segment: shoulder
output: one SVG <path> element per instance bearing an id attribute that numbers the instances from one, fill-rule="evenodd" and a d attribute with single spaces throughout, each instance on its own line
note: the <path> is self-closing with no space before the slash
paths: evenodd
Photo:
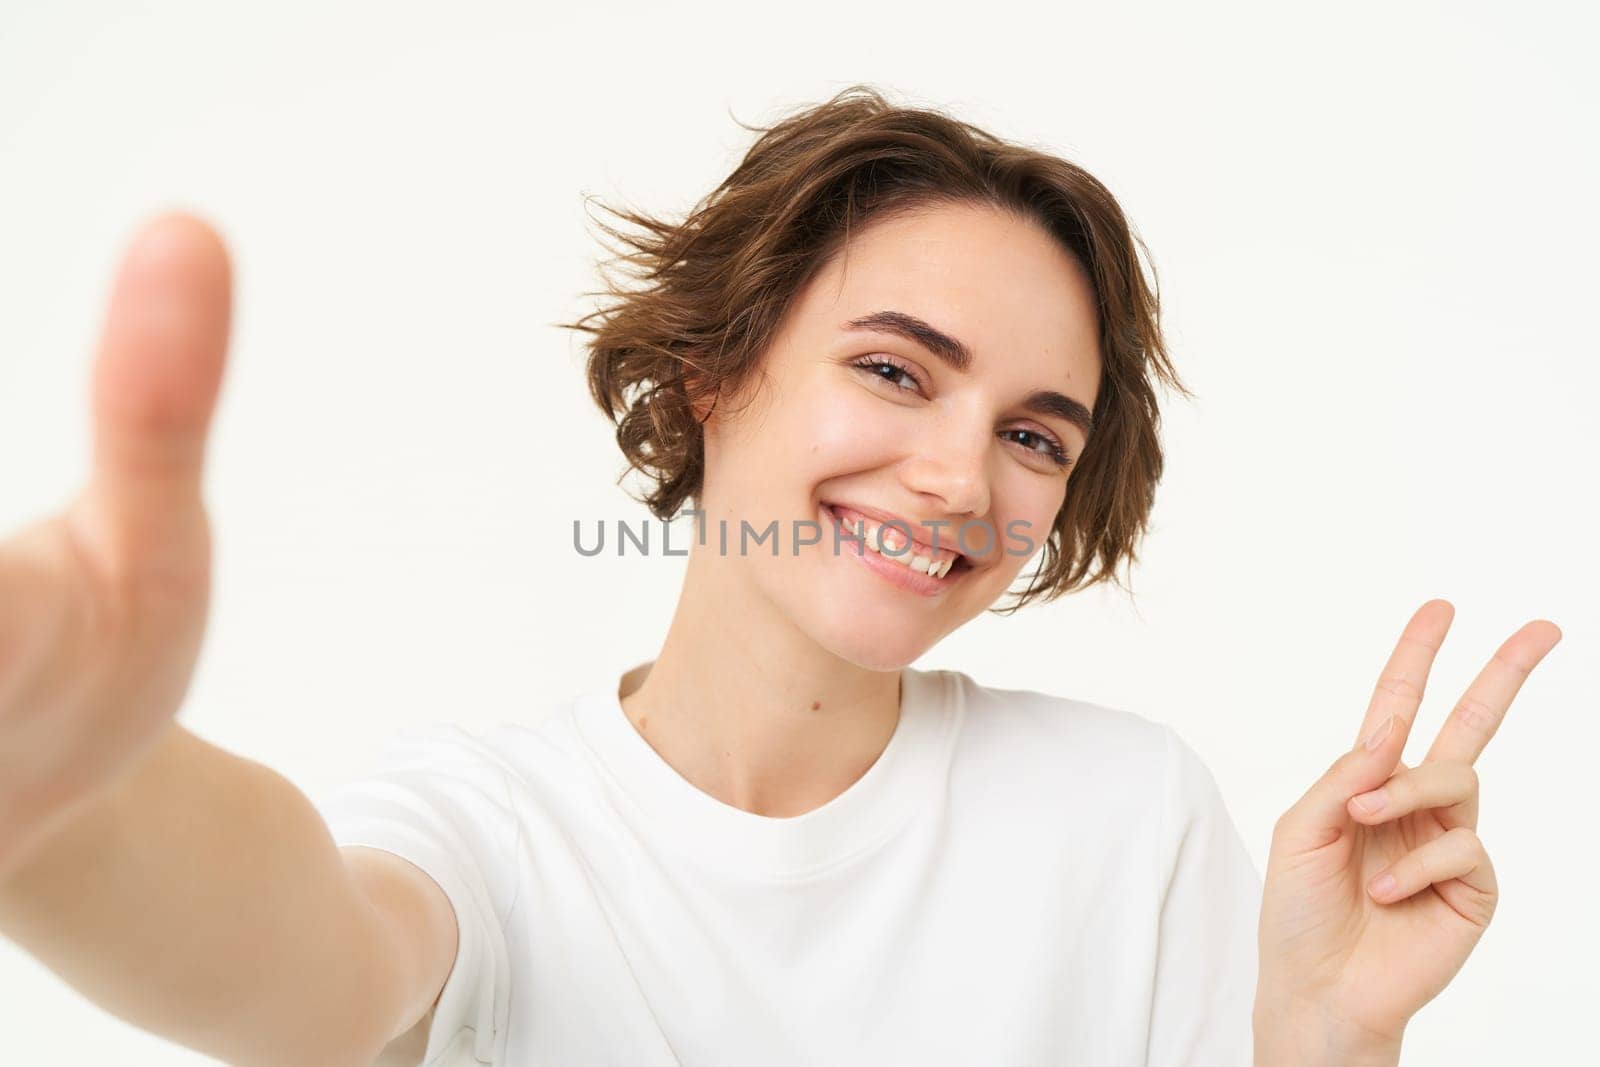
<path id="1" fill-rule="evenodd" d="M 566 747 L 565 735 L 570 732 L 570 699 L 551 706 L 526 721 L 505 720 L 490 726 L 471 728 L 443 719 L 415 724 L 387 736 L 365 755 L 356 768 L 354 779 L 406 777 L 430 780 L 438 784 L 485 785 L 521 775 L 524 761 L 539 759 L 543 752 Z"/>
<path id="2" fill-rule="evenodd" d="M 939 670 L 944 685 L 963 716 L 963 744 L 980 751 L 1002 749 L 1019 756 L 1034 753 L 1041 759 L 1103 762 L 1109 760 L 1125 767 L 1137 767 L 1151 773 L 1160 773 L 1176 738 L 1171 728 L 1139 714 L 1111 706 L 1041 691 L 982 684 L 960 670 Z"/>
<path id="3" fill-rule="evenodd" d="M 433 838 L 443 837 L 496 850 L 515 837 L 519 796 L 527 780 L 540 777 L 540 764 L 554 764 L 564 746 L 560 734 L 570 720 L 563 702 L 530 724 L 504 723 L 475 731 L 444 720 L 414 725 L 390 735 L 368 752 L 341 780 L 315 793 L 313 800 L 342 843 L 353 843 L 357 836 L 394 832 L 402 825 Z"/>
<path id="4" fill-rule="evenodd" d="M 1108 804 L 1163 813 L 1162 821 L 1170 826 L 1221 806 L 1212 774 L 1196 751 L 1171 727 L 1146 716 L 1114 706 L 1041 691 L 982 684 L 960 670 L 938 670 L 942 683 L 962 719 L 957 761 L 970 771 L 987 779 L 1030 786 L 1057 801 L 1076 800 L 1091 791 L 1103 811 Z"/>

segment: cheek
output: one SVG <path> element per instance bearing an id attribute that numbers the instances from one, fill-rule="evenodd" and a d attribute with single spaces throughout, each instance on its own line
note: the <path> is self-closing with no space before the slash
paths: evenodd
<path id="1" fill-rule="evenodd" d="M 997 494 L 995 498 L 995 519 L 1000 548 L 1005 554 L 1001 567 L 1014 575 L 1030 564 L 1042 549 L 1051 534 L 1064 497 L 1058 482 L 1055 488 L 1046 487 L 1037 479 L 1012 483 L 1004 496 Z"/>
<path id="2" fill-rule="evenodd" d="M 737 509 L 787 514 L 799 497 L 813 495 L 818 484 L 893 462 L 895 441 L 904 441 L 890 404 L 849 383 L 817 381 L 788 392 L 756 422 L 745 424 L 713 444 L 707 440 L 707 484 L 715 482 L 720 498 L 740 501 Z"/>
<path id="3" fill-rule="evenodd" d="M 794 437 L 799 443 L 796 454 L 807 456 L 823 467 L 869 466 L 883 459 L 900 437 L 892 413 L 883 401 L 858 388 L 839 388 L 830 391 L 816 403 L 810 404 L 794 428 Z"/>

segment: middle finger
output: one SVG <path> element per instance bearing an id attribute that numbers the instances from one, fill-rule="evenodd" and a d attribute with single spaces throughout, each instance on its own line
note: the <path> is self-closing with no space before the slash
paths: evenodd
<path id="1" fill-rule="evenodd" d="M 1532 670 L 1561 639 L 1561 630 L 1548 620 L 1534 620 L 1524 625 L 1501 645 L 1450 713 L 1423 762 L 1473 762 L 1482 752 L 1497 730 L 1515 696 Z"/>

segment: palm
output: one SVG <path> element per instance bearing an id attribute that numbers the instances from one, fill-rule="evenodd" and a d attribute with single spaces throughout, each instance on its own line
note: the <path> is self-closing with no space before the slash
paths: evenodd
<path id="1" fill-rule="evenodd" d="M 1386 973 L 1399 993 L 1411 988 L 1419 1004 L 1434 996 L 1457 971 L 1485 929 L 1493 913 L 1494 899 L 1455 879 L 1430 885 L 1411 897 L 1386 905 L 1375 903 L 1362 889 L 1373 877 L 1420 846 L 1444 836 L 1447 828 L 1428 810 L 1375 827 L 1354 824 L 1350 887 L 1352 895 L 1362 902 L 1368 936 L 1353 958 L 1359 964 L 1383 964 L 1402 958 L 1403 969 L 1370 972 L 1357 987 L 1380 988 Z"/>
<path id="2" fill-rule="evenodd" d="M 1338 927 L 1325 944 L 1332 954 L 1323 958 L 1327 984 L 1339 988 L 1347 1019 L 1359 1027 L 1379 1033 L 1397 1032 L 1417 1009 L 1437 995 L 1459 970 L 1485 928 L 1494 903 L 1457 881 L 1427 888 L 1399 902 L 1379 905 L 1364 890 L 1373 877 L 1418 847 L 1442 836 L 1446 829 L 1427 811 L 1374 828 L 1350 822 L 1349 830 L 1324 849 L 1305 855 L 1299 872 L 1305 906 L 1309 912 L 1339 917 Z"/>
<path id="3" fill-rule="evenodd" d="M 1527 673 L 1559 639 L 1560 631 L 1547 621 L 1532 622 L 1508 639 L 1458 704 L 1422 763 L 1412 769 L 1398 759 L 1420 702 L 1427 671 L 1452 615 L 1447 602 L 1433 601 L 1417 613 L 1385 671 L 1360 736 L 1369 737 L 1393 714 L 1393 726 L 1371 750 L 1362 744 L 1344 757 L 1278 822 L 1268 867 L 1261 922 L 1262 1002 L 1307 1006 L 1350 1033 L 1397 1042 L 1408 1020 L 1453 978 L 1479 940 L 1495 909 L 1497 890 L 1492 868 L 1476 839 L 1477 781 L 1470 764 L 1482 750 Z M 1400 891 L 1383 901 L 1369 891 L 1375 878 L 1390 871 L 1400 876 Z M 1381 812 L 1366 812 L 1350 799 L 1381 787 L 1390 800 Z"/>

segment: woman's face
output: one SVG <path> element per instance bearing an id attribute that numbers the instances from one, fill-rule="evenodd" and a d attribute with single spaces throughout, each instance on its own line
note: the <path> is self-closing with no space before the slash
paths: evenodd
<path id="1" fill-rule="evenodd" d="M 1064 500 L 1069 475 L 1088 438 L 1073 411 L 1092 412 L 1101 376 L 1093 287 L 1080 263 L 1041 228 L 985 205 L 938 205 L 868 224 L 799 294 L 765 358 L 753 401 L 740 413 L 719 404 L 705 427 L 704 546 L 812 640 L 845 660 L 873 670 L 897 670 L 997 601 L 1041 547 Z M 884 536 L 888 552 L 876 552 L 847 537 L 865 519 L 871 546 Z M 907 531 L 921 544 L 896 556 Z M 880 535 L 870 523 L 900 521 Z M 719 523 L 726 523 L 727 549 L 720 550 Z M 963 554 L 939 577 L 953 549 Z M 775 522 L 777 537 L 755 540 Z M 750 525 L 741 553 L 741 521 Z"/>

